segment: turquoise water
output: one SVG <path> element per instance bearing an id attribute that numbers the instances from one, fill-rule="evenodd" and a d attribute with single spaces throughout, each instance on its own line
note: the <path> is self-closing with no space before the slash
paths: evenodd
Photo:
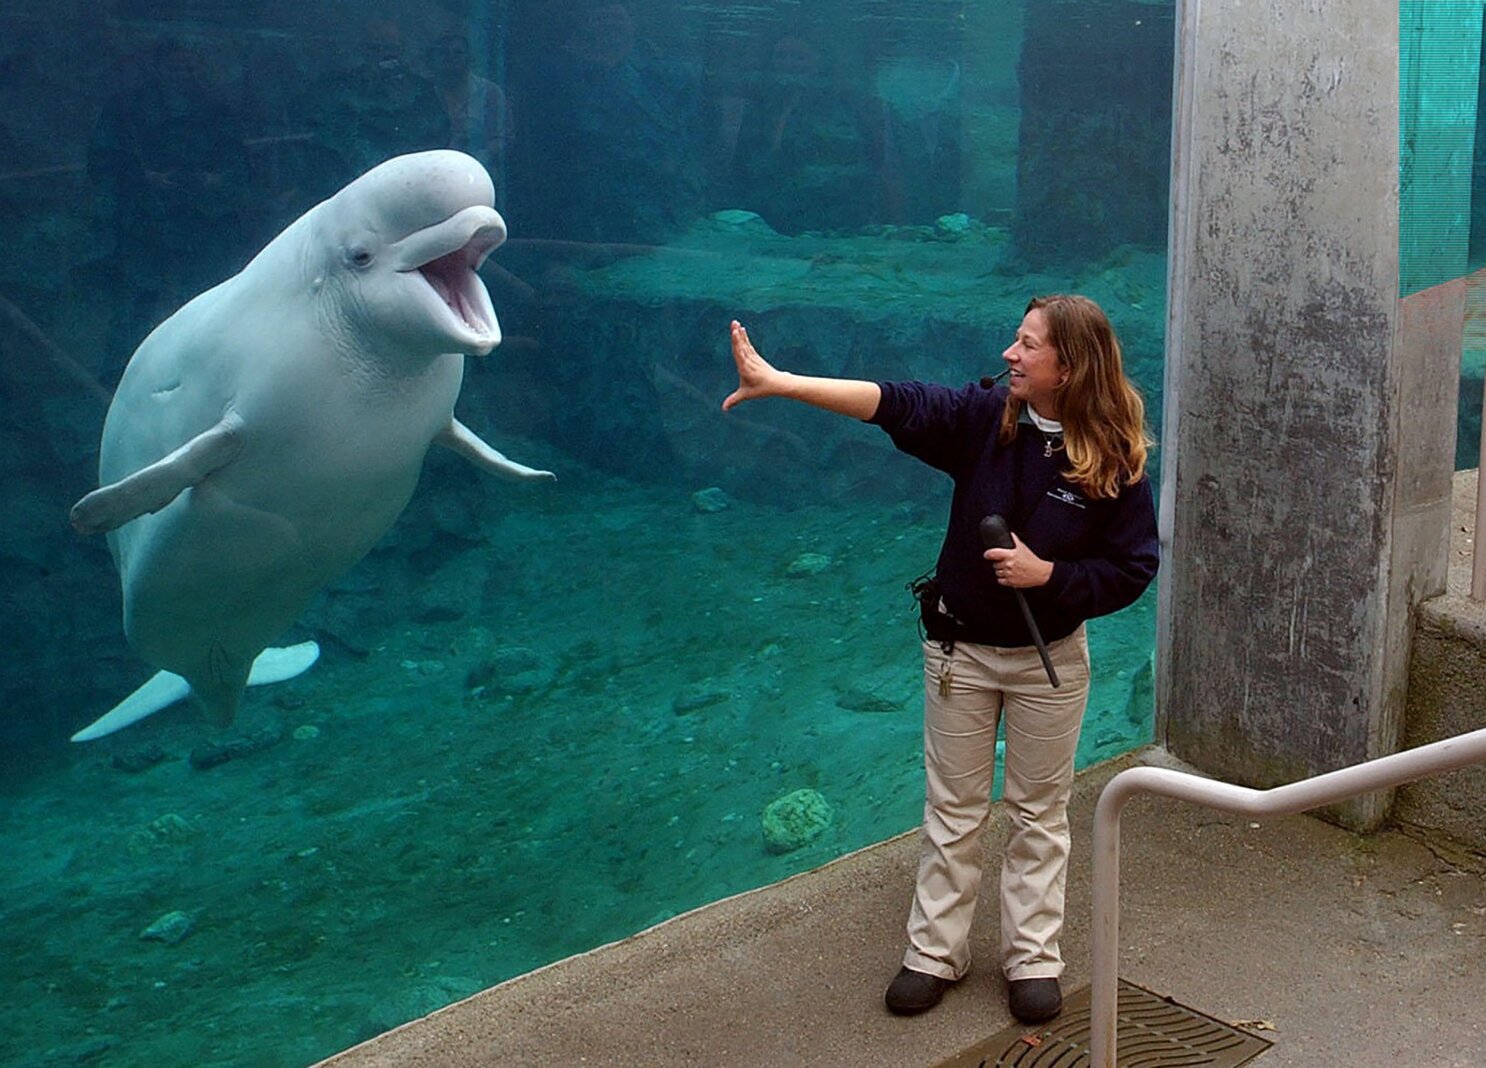
<path id="1" fill-rule="evenodd" d="M 490 985 L 915 827 L 922 801 L 920 671 L 908 582 L 934 562 L 948 505 L 948 481 L 897 454 L 878 430 L 779 402 L 718 411 L 733 383 L 726 324 L 736 316 L 779 365 L 799 372 L 963 383 L 993 371 L 1030 294 L 1085 291 L 1110 311 L 1156 423 L 1162 374 L 1172 5 L 1118 2 L 1060 5 L 833 2 L 798 4 L 389 5 L 381 20 L 352 5 L 117 4 L 97 20 L 26 0 L 0 10 L 0 438 L 8 501 L 0 523 L 0 812 L 0 1063 L 300 1066 Z M 553 485 L 507 485 L 436 453 L 404 517 L 369 556 L 321 594 L 283 641 L 318 640 L 322 659 L 297 680 L 250 690 L 235 724 L 214 728 L 188 703 L 87 745 L 67 741 L 150 674 L 122 639 L 118 577 L 101 542 L 69 531 L 67 508 L 96 484 L 99 435 L 111 388 L 141 336 L 186 300 L 234 271 L 300 212 L 385 154 L 452 143 L 488 166 L 511 236 L 483 272 L 507 340 L 468 368 L 458 415 L 512 458 L 558 473 Z M 1090 628 L 1096 682 L 1079 752 L 1085 766 L 1150 740 L 1154 595 Z M 830 817 L 814 837 L 787 851 L 765 838 L 764 810 L 804 789 Z M 471 52 L 483 106 L 428 116 L 453 39 Z"/>
<path id="2" fill-rule="evenodd" d="M 8 781 L 0 943 L 12 991 L 0 1030 L 6 1064 L 293 1065 L 307 1062 L 509 977 L 644 928 L 703 903 L 782 878 L 916 825 L 921 801 L 920 682 L 904 576 L 937 551 L 938 522 L 869 510 L 735 506 L 702 515 L 685 495 L 664 498 L 577 468 L 555 493 L 496 524 L 499 549 L 462 551 L 426 579 L 433 597 L 489 582 L 541 592 L 541 601 L 502 599 L 468 619 L 419 625 L 402 618 L 369 631 L 365 658 L 331 654 L 301 679 L 253 692 L 230 736 L 280 735 L 266 748 L 202 771 L 187 758 L 214 734 L 184 705 L 77 752 L 65 766 Z M 1079 761 L 1108 757 L 1150 738 L 1149 705 L 1139 698 L 1155 618 L 1150 598 L 1091 628 L 1096 683 Z M 770 801 L 803 787 L 820 792 L 835 814 L 827 832 L 796 852 L 769 853 L 760 820 Z M 140 939 L 145 928 L 172 911 L 186 914 L 191 929 L 177 944 Z M 148 771 L 124 772 L 112 760 L 154 743 L 167 755 Z M 823 571 L 791 577 L 789 567 L 809 552 L 830 558 Z M 573 564 L 602 559 L 602 581 Z"/>

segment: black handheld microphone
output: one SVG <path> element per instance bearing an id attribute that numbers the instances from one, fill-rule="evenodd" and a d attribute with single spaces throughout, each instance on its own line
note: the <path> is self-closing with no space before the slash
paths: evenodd
<path id="1" fill-rule="evenodd" d="M 1060 682 L 1050 658 L 1046 645 L 1021 588 L 1012 588 L 1024 619 L 1052 687 L 1060 687 Z M 1014 548 L 1014 541 L 1005 520 L 998 514 L 984 516 L 979 525 L 980 536 L 985 548 Z"/>

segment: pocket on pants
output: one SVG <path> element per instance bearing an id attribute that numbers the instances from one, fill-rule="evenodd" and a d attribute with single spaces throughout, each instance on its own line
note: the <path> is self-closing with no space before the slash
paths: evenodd
<path id="1" fill-rule="evenodd" d="M 952 669 L 953 659 L 953 645 L 950 653 L 946 653 L 942 644 L 931 639 L 923 641 L 924 683 L 926 688 L 937 688 L 939 680 L 947 670 Z"/>
<path id="2" fill-rule="evenodd" d="M 1072 686 L 1088 689 L 1091 677 L 1091 660 L 1088 646 L 1086 630 L 1081 626 L 1075 632 L 1049 645 L 1049 655 L 1058 673 L 1062 689 Z"/>

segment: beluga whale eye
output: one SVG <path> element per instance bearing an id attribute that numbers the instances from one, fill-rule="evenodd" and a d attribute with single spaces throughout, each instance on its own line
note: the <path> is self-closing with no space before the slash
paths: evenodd
<path id="1" fill-rule="evenodd" d="M 364 268 L 370 265 L 373 259 L 373 253 L 363 245 L 352 245 L 345 250 L 345 259 L 349 266 L 359 269 Z"/>

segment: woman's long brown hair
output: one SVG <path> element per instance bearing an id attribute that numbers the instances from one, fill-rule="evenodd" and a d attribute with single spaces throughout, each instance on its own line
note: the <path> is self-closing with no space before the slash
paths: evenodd
<path id="1" fill-rule="evenodd" d="M 1025 311 L 1042 310 L 1051 344 L 1068 376 L 1057 392 L 1058 412 L 1071 471 L 1068 477 L 1092 498 L 1113 497 L 1143 476 L 1151 441 L 1144 428 L 1144 400 L 1123 372 L 1121 347 L 1110 322 L 1098 303 L 1079 295 L 1057 294 L 1032 298 Z M 998 440 L 1008 445 L 1015 437 L 1022 406 L 1021 401 L 1009 398 L 1004 410 Z"/>

